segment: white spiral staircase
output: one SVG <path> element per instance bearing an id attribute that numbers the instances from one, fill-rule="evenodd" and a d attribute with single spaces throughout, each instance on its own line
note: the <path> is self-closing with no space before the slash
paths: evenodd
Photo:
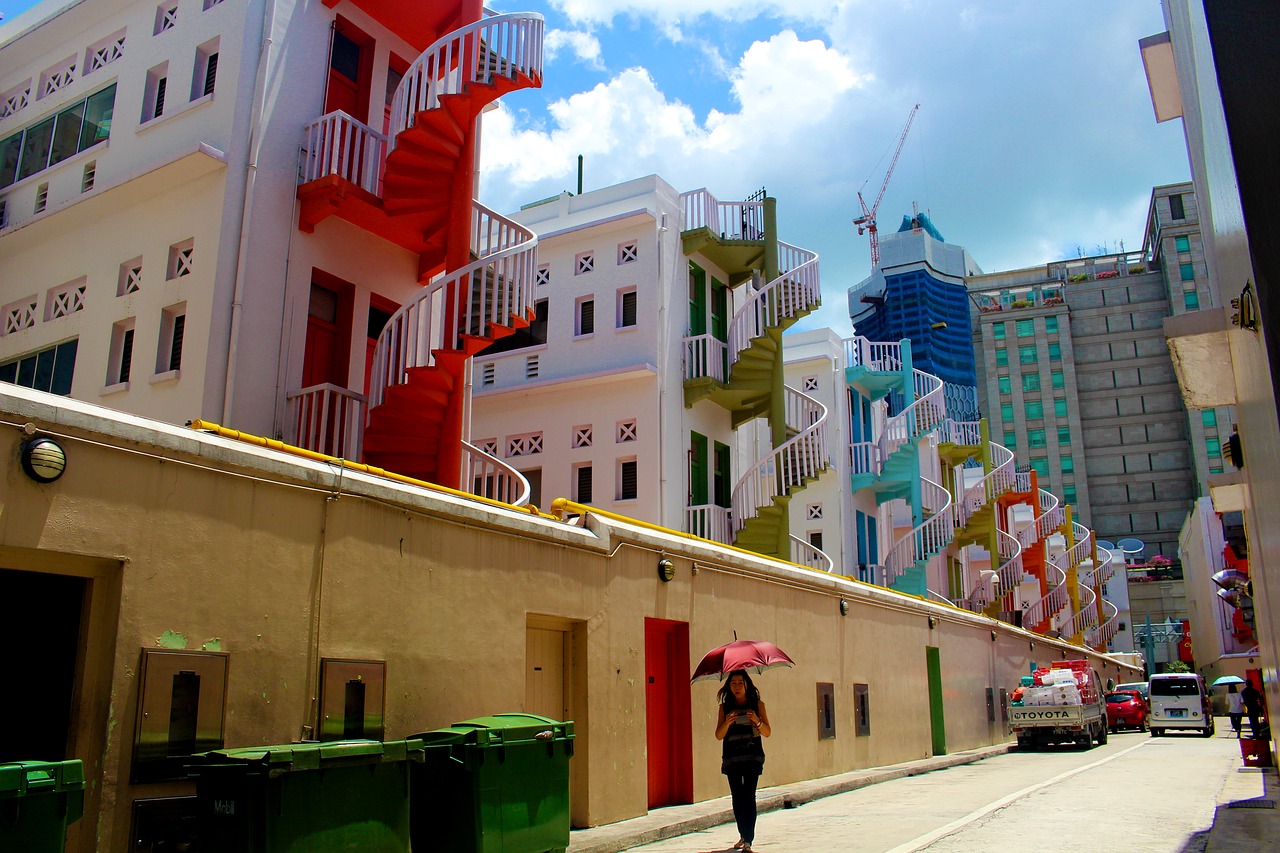
<path id="1" fill-rule="evenodd" d="M 893 544 L 884 558 L 884 584 L 891 587 L 910 585 L 919 578 L 911 577 L 923 572 L 923 564 L 931 557 L 945 549 L 954 537 L 955 523 L 952 495 L 945 487 L 926 478 L 921 477 L 921 501 L 926 519 Z"/>

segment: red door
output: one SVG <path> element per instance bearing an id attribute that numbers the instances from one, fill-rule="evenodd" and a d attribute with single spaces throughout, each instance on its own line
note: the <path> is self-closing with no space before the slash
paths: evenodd
<path id="1" fill-rule="evenodd" d="M 374 366 L 375 354 L 378 337 L 388 321 L 400 306 L 376 294 L 371 294 L 366 342 L 366 354 L 363 392 L 366 396 L 370 393 L 372 371 Z"/>
<path id="2" fill-rule="evenodd" d="M 307 389 L 326 384 L 346 389 L 350 372 L 353 287 L 316 270 L 314 274 L 310 295 L 303 365 L 302 388 Z M 342 410 L 345 400 L 327 391 L 307 395 L 301 399 L 296 416 L 296 440 L 300 446 L 334 455 L 341 455 L 348 419 Z"/>
<path id="3" fill-rule="evenodd" d="M 372 39 L 349 22 L 339 16 L 335 25 L 332 40 L 326 95 L 325 113 L 341 109 L 358 121 L 365 122 L 369 120 L 369 101 L 373 46 Z"/>
<path id="4" fill-rule="evenodd" d="M 648 808 L 692 802 L 691 695 L 689 681 L 689 644 L 687 623 L 645 618 L 646 713 L 648 768 Z"/>

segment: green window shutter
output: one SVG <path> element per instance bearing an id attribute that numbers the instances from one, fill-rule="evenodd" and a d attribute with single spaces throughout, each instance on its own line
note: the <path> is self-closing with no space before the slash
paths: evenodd
<path id="1" fill-rule="evenodd" d="M 708 438 L 696 432 L 690 432 L 690 459 L 689 463 L 690 489 L 690 506 L 705 506 L 708 502 Z"/>

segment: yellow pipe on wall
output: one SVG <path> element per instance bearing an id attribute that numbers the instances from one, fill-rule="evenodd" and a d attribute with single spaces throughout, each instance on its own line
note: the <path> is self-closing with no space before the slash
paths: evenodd
<path id="1" fill-rule="evenodd" d="M 534 506 L 521 507 L 399 474 L 391 471 L 287 444 L 279 440 L 267 438 L 224 427 L 214 423 L 197 419 L 187 423 L 188 427 L 295 456 L 329 464 L 335 464 L 344 468 L 385 478 L 398 482 L 502 508 L 528 512 L 550 520 L 560 520 L 555 516 L 543 513 Z"/>

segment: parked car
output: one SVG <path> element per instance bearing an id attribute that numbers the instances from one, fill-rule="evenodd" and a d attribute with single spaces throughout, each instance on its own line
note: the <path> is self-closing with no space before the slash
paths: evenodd
<path id="1" fill-rule="evenodd" d="M 1147 731 L 1148 703 L 1137 690 L 1116 690 L 1105 696 L 1109 729 L 1114 732 L 1122 728 L 1135 728 L 1139 731 Z"/>
<path id="2" fill-rule="evenodd" d="M 1143 699 L 1149 701 L 1149 682 L 1142 681 L 1140 682 L 1134 682 L 1118 684 L 1112 690 L 1116 692 L 1129 691 L 1135 691 L 1139 693 Z"/>
<path id="3" fill-rule="evenodd" d="M 1149 705 L 1150 711 L 1149 725 L 1151 737 L 1161 736 L 1169 731 L 1181 729 L 1198 730 L 1203 737 L 1213 737 L 1215 730 L 1214 719 L 1210 708 L 1208 692 L 1201 675 L 1186 673 L 1162 673 L 1151 676 Z"/>

